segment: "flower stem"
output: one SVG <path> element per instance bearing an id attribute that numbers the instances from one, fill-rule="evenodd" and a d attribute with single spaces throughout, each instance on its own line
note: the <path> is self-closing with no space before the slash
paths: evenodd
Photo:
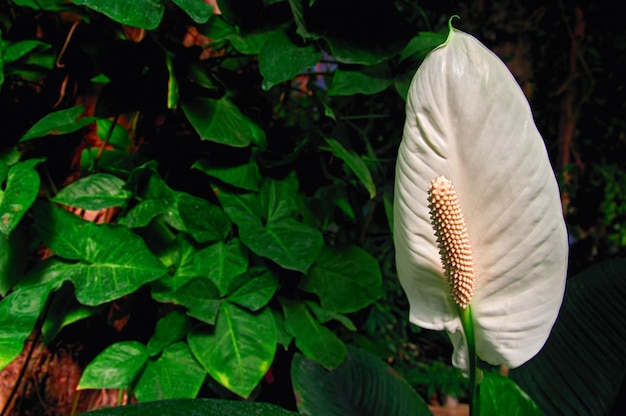
<path id="1" fill-rule="evenodd" d="M 477 359 L 473 323 L 470 304 L 465 308 L 459 307 L 459 312 L 463 328 L 465 333 L 468 348 L 469 370 L 470 404 L 470 416 L 476 416 L 480 415 L 479 405 L 480 401 L 480 393 L 479 384 L 482 377 L 481 371 L 477 366 Z"/>

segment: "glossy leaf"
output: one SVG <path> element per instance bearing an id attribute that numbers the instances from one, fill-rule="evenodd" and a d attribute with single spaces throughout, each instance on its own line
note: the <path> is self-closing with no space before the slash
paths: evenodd
<path id="1" fill-rule="evenodd" d="M 175 292 L 174 299 L 177 303 L 187 308 L 187 314 L 211 325 L 215 324 L 215 322 L 221 303 L 218 289 L 212 282 L 205 278 L 197 278 L 190 281 Z"/>
<path id="2" fill-rule="evenodd" d="M 134 341 L 124 341 L 110 345 L 88 364 L 81 377 L 78 384 L 77 389 L 93 389 L 114 388 L 124 389 L 129 388 L 148 358 L 146 347 L 141 343 Z"/>
<path id="3" fill-rule="evenodd" d="M 196 23 L 206 23 L 209 19 L 213 11 L 213 7 L 206 2 L 202 0 L 173 0 L 173 2 L 186 12 Z"/>
<path id="4" fill-rule="evenodd" d="M 236 277 L 232 283 L 229 292 L 228 301 L 239 305 L 248 309 L 253 312 L 257 311 L 267 305 L 273 297 L 279 286 L 278 278 L 267 269 L 259 268 L 250 270 Z"/>
<path id="5" fill-rule="evenodd" d="M 206 372 L 194 358 L 185 342 L 178 342 L 165 348 L 162 354 L 157 359 L 149 359 L 140 375 L 134 390 L 136 399 L 143 402 L 179 398 L 195 398 L 199 391 L 206 377 Z"/>
<path id="6" fill-rule="evenodd" d="M 263 78 L 263 89 L 268 90 L 273 86 L 282 82 L 293 78 L 308 68 L 312 68 L 321 58 L 321 52 L 312 44 L 305 46 L 297 46 L 287 35 L 284 31 L 277 31 L 270 37 L 266 41 L 259 54 L 259 70 Z"/>
<path id="7" fill-rule="evenodd" d="M 338 367 L 345 359 L 347 352 L 346 346 L 342 340 L 338 338 L 336 334 L 318 322 L 308 309 L 304 303 L 282 300 L 282 305 L 284 313 L 284 322 L 285 328 L 289 333 L 295 337 L 295 341 L 296 347 L 308 357 L 327 369 L 332 369 Z"/>
<path id="8" fill-rule="evenodd" d="M 178 310 L 174 310 L 158 320 L 155 330 L 147 344 L 147 350 L 150 356 L 154 356 L 160 353 L 166 347 L 177 341 L 184 339 L 187 333 L 191 328 L 191 320 L 182 312 Z"/>
<path id="9" fill-rule="evenodd" d="M 78 105 L 64 110 L 60 110 L 49 114 L 44 117 L 32 126 L 20 140 L 25 141 L 49 135 L 60 135 L 74 132 L 94 122 L 97 118 L 93 117 L 80 117 L 86 111 L 83 106 Z"/>
<path id="10" fill-rule="evenodd" d="M 342 250 L 324 246 L 317 259 L 300 286 L 302 290 L 317 294 L 323 307 L 331 311 L 342 313 L 354 312 L 367 306 L 383 295 L 382 284 L 382 276 L 377 260 L 364 250 L 356 246 L 352 246 Z"/>
<path id="11" fill-rule="evenodd" d="M 339 68 L 333 76 L 332 83 L 327 93 L 331 96 L 348 96 L 358 94 L 372 95 L 385 90 L 393 84 L 393 78 L 388 63 L 383 63 L 372 66 L 367 66 L 359 70 L 347 70 Z"/>
<path id="12" fill-rule="evenodd" d="M 198 269 L 203 271 L 201 275 L 206 275 L 218 288 L 221 295 L 223 296 L 227 294 L 233 279 L 247 270 L 248 264 L 248 253 L 238 239 L 231 239 L 227 242 L 217 242 L 199 251 L 195 257 L 195 264 L 198 264 Z"/>
<path id="13" fill-rule="evenodd" d="M 191 124 L 197 132 L 202 140 L 210 141 L 233 147 L 246 147 L 253 143 L 260 147 L 264 147 L 266 141 L 265 132 L 256 124 L 241 112 L 226 96 L 218 100 L 203 98 L 191 98 L 183 99 L 181 103 L 183 111 Z"/>
<path id="14" fill-rule="evenodd" d="M 374 198 L 376 194 L 376 188 L 370 172 L 367 166 L 361 157 L 357 155 L 354 151 L 346 149 L 342 144 L 335 140 L 330 138 L 325 138 L 326 142 L 330 147 L 331 152 L 337 157 L 343 160 L 346 164 L 350 171 L 354 173 L 361 183 L 369 193 L 370 198 Z"/>
<path id="15" fill-rule="evenodd" d="M 55 202 L 79 208 L 90 210 L 98 210 L 111 207 L 119 206 L 123 206 L 131 196 L 130 192 L 124 188 L 125 182 L 116 176 L 104 173 L 96 173 L 80 179 L 63 188 L 52 200 Z"/>
<path id="16" fill-rule="evenodd" d="M 248 397 L 267 371 L 272 363 L 276 346 L 276 329 L 273 316 L 270 310 L 266 308 L 256 313 L 251 313 L 226 301 L 220 309 L 215 329 L 210 332 L 192 331 L 188 337 L 189 345 L 193 354 L 211 376 L 226 388 L 244 398 Z"/>
<path id="17" fill-rule="evenodd" d="M 205 243 L 220 240 L 226 237 L 230 229 L 230 223 L 227 218 L 222 209 L 204 199 L 193 196 L 183 192 L 176 192 L 174 195 L 174 202 L 169 209 L 165 210 L 165 218 L 166 222 L 178 230 L 187 232 L 199 243 Z"/>
<path id="18" fill-rule="evenodd" d="M 267 403 L 214 399 L 171 399 L 144 403 L 140 403 L 122 407 L 106 408 L 86 413 L 83 414 L 86 416 L 153 416 L 174 415 L 178 414 L 189 415 L 232 416 L 297 416 L 297 413 L 289 411 L 275 405 Z"/>
<path id="19" fill-rule="evenodd" d="M 546 344 L 537 356 L 522 366 L 510 372 L 511 377 L 530 395 L 545 414 L 600 415 L 619 413 L 626 367 L 626 355 L 623 350 L 626 343 L 626 322 L 623 318 L 626 314 L 626 261 L 621 259 L 599 263 L 568 279 L 564 301 L 558 319 Z"/>
<path id="20" fill-rule="evenodd" d="M 8 170 L 6 181 L 6 186 L 2 188 L 0 182 L 0 238 L 7 238 L 16 227 L 26 212 L 33 203 L 39 191 L 40 183 L 39 173 L 35 170 L 35 166 L 43 160 L 39 159 L 31 159 L 12 166 Z"/>
<path id="21" fill-rule="evenodd" d="M 93 306 L 116 299 L 136 290 L 142 285 L 161 277 L 166 271 L 164 266 L 149 250 L 142 239 L 123 226 L 107 224 L 97 225 L 83 220 L 68 212 L 49 205 L 39 204 L 35 208 L 35 225 L 43 241 L 55 254 L 66 259 L 79 261 L 74 263 L 55 261 L 48 262 L 33 273 L 32 279 L 61 281 L 70 280 L 75 285 L 77 299 L 83 304 Z"/>
<path id="22" fill-rule="evenodd" d="M 480 413 L 486 415 L 497 415 L 542 416 L 543 414 L 528 395 L 510 379 L 493 373 L 487 372 L 480 384 Z"/>
<path id="23" fill-rule="evenodd" d="M 8 237 L 0 236 L 0 296 L 4 297 L 11 289 L 15 283 L 19 281 L 22 277 L 29 260 L 29 242 L 28 238 L 27 227 L 19 227 L 11 233 Z"/>
<path id="24" fill-rule="evenodd" d="M 132 146 L 132 142 L 130 138 L 127 130 L 118 123 L 114 124 L 111 120 L 105 119 L 99 119 L 96 123 L 96 132 L 99 139 L 103 142 L 107 141 L 108 144 L 119 150 L 127 150 Z"/>
<path id="25" fill-rule="evenodd" d="M 431 415 L 429 408 L 422 398 L 414 391 L 412 387 L 379 358 L 359 349 L 350 347 L 345 361 L 333 371 L 329 371 L 313 361 L 297 353 L 292 362 L 291 372 L 299 414 L 312 416 L 323 415 L 327 416 L 368 415 Z"/>
<path id="26" fill-rule="evenodd" d="M 36 322 L 42 311 L 49 295 L 51 291 L 55 290 L 61 285 L 55 282 L 51 283 L 27 287 L 16 290 L 0 300 L 0 370 L 5 367 L 22 352 L 26 340 L 32 332 Z"/>
<path id="27" fill-rule="evenodd" d="M 562 213 L 558 186 L 542 139 L 534 124 L 528 102 L 515 80 L 502 61 L 470 35 L 452 29 L 446 43 L 433 51 L 416 72 L 409 94 L 403 140 L 398 155 L 394 209 L 394 237 L 398 274 L 411 306 L 410 321 L 424 328 L 448 331 L 455 347 L 453 362 L 459 369 L 467 369 L 465 343 L 457 310 L 444 277 L 437 243 L 430 219 L 427 197 L 427 190 L 432 180 L 442 175 L 450 179 L 457 192 L 472 247 L 476 280 L 475 294 L 471 302 L 478 356 L 489 363 L 516 367 L 530 359 L 541 349 L 556 319 L 563 295 L 568 253 L 568 240 Z"/>
<path id="28" fill-rule="evenodd" d="M 154 29 L 159 25 L 163 17 L 164 11 L 164 5 L 162 1 L 158 0 L 134 0 L 130 1 L 126 0 L 72 0 L 72 2 L 78 5 L 84 5 L 107 16 L 120 23 L 149 30 Z"/>
<path id="29" fill-rule="evenodd" d="M 201 171 L 212 177 L 216 178 L 223 182 L 241 189 L 252 191 L 258 191 L 261 180 L 261 177 L 258 166 L 253 160 L 246 164 L 229 167 L 212 166 L 203 160 L 198 160 L 191 167 Z"/>

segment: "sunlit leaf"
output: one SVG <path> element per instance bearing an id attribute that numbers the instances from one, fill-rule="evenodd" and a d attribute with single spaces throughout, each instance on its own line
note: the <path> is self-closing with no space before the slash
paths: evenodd
<path id="1" fill-rule="evenodd" d="M 74 207 L 90 210 L 95 210 L 124 205 L 131 196 L 130 192 L 124 189 L 125 181 L 113 175 L 102 173 L 96 173 L 80 179 L 63 188 L 52 200 L 55 202 Z"/>
<path id="2" fill-rule="evenodd" d="M 151 401 L 178 398 L 195 398 L 199 391 L 206 377 L 206 372 L 192 356 L 188 346 L 185 342 L 178 342 L 165 348 L 162 354 L 154 359 L 149 359 L 138 380 L 134 392 L 139 401 Z"/>
<path id="3" fill-rule="evenodd" d="M 81 377 L 78 384 L 77 389 L 87 389 L 118 388 L 122 389 L 129 388 L 148 358 L 146 347 L 141 343 L 134 341 L 124 341 L 110 345 L 88 364 Z"/>
<path id="4" fill-rule="evenodd" d="M 74 132 L 92 123 L 98 119 L 94 117 L 81 117 L 85 110 L 83 106 L 79 105 L 64 110 L 60 110 L 49 114 L 45 116 L 31 127 L 20 140 L 21 142 L 49 135 L 61 135 Z"/>
<path id="5" fill-rule="evenodd" d="M 6 186 L 2 187 L 0 181 L 0 238 L 7 238 L 16 227 L 26 212 L 33 203 L 39 191 L 40 183 L 39 173 L 35 170 L 35 166 L 40 163 L 43 159 L 31 159 L 26 161 L 18 163 L 9 168 L 6 177 Z"/>
<path id="6" fill-rule="evenodd" d="M 215 329 L 210 332 L 192 331 L 188 337 L 188 342 L 193 354 L 212 377 L 226 388 L 242 397 L 248 397 L 267 371 L 272 363 L 276 347 L 276 329 L 273 316 L 270 310 L 266 308 L 256 313 L 251 313 L 235 305 L 225 302 L 220 309 Z"/>

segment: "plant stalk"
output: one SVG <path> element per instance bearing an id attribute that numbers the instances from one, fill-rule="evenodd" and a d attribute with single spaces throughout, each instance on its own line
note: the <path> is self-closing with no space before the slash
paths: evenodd
<path id="1" fill-rule="evenodd" d="M 470 304 L 464 309 L 459 306 L 459 312 L 463 328 L 465 333 L 468 350 L 469 372 L 470 404 L 470 416 L 476 416 L 480 415 L 480 392 L 479 385 L 481 377 L 480 369 L 477 366 L 477 360 L 474 330 Z"/>

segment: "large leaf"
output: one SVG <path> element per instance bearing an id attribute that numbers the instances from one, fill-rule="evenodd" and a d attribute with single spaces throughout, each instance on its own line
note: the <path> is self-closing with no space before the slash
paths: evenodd
<path id="1" fill-rule="evenodd" d="M 367 166 L 361 157 L 357 155 L 354 151 L 347 149 L 337 141 L 330 138 L 325 138 L 333 154 L 344 161 L 349 169 L 353 172 L 368 192 L 371 199 L 374 198 L 376 194 L 376 188 L 370 172 Z"/>
<path id="2" fill-rule="evenodd" d="M 122 226 L 107 224 L 98 225 L 85 221 L 66 211 L 44 203 L 35 205 L 35 225 L 43 241 L 55 254 L 66 259 L 78 261 L 73 263 L 53 260 L 45 263 L 29 278 L 35 281 L 60 281 L 71 280 L 75 287 L 77 300 L 86 305 L 96 305 L 116 299 L 136 290 L 142 285 L 161 277 L 166 271 L 165 267 L 149 250 L 142 239 L 127 228 Z"/>
<path id="3" fill-rule="evenodd" d="M 16 290 L 0 300 L 0 368 L 1 370 L 20 354 L 24 346 L 24 342 L 30 335 L 37 320 L 43 309 L 49 294 L 60 286 L 60 283 L 51 283 L 28 287 Z"/>
<path id="4" fill-rule="evenodd" d="M 212 166 L 204 160 L 198 160 L 191 167 L 202 171 L 208 175 L 218 179 L 223 182 L 245 190 L 254 191 L 258 191 L 261 180 L 261 177 L 258 166 L 254 161 L 241 165 L 224 167 L 222 166 Z"/>
<path id="5" fill-rule="evenodd" d="M 90 210 L 95 210 L 124 205 L 131 195 L 130 192 L 124 189 L 125 182 L 116 176 L 104 173 L 96 173 L 80 179 L 63 188 L 52 200 L 55 202 L 79 208 Z"/>
<path id="6" fill-rule="evenodd" d="M 32 159 L 19 163 L 11 167 L 6 175 L 6 185 L 3 190 L 0 186 L 0 238 L 7 238 L 15 228 L 23 216 L 33 203 L 39 191 L 40 181 L 39 175 L 35 169 L 36 165 L 41 162 L 41 159 Z"/>
<path id="7" fill-rule="evenodd" d="M 453 361 L 457 368 L 467 370 L 467 357 L 458 310 L 445 276 L 429 210 L 428 191 L 432 181 L 444 175 L 456 190 L 473 256 L 475 288 L 471 304 L 478 356 L 489 363 L 516 367 L 533 357 L 542 347 L 556 319 L 563 295 L 567 264 L 568 242 L 558 187 L 544 143 L 534 123 L 528 102 L 513 76 L 500 59 L 470 35 L 451 28 L 447 42 L 434 50 L 416 72 L 407 101 L 407 118 L 397 160 L 394 211 L 394 238 L 398 275 L 409 300 L 411 322 L 425 328 L 447 331 L 455 347 Z"/>
<path id="8" fill-rule="evenodd" d="M 279 286 L 279 282 L 275 275 L 265 268 L 254 268 L 236 277 L 232 282 L 229 292 L 228 301 L 244 307 L 252 311 L 257 311 L 268 304 L 273 297 Z"/>
<path id="9" fill-rule="evenodd" d="M 487 415 L 536 416 L 542 416 L 543 414 L 529 396 L 522 390 L 510 379 L 491 372 L 486 372 L 480 384 L 480 415 Z"/>
<path id="10" fill-rule="evenodd" d="M 311 265 L 317 256 L 323 243 L 323 238 L 318 230 L 292 218 L 294 214 L 294 207 L 293 196 L 298 187 L 288 180 L 281 181 L 269 180 L 265 181 L 259 194 L 235 195 L 220 191 L 218 197 L 228 215 L 239 227 L 239 237 L 244 244 L 258 255 L 268 258 L 287 269 L 305 272 Z"/>
<path id="11" fill-rule="evenodd" d="M 158 320 L 155 330 L 147 344 L 147 350 L 150 356 L 154 356 L 160 353 L 167 346 L 186 337 L 187 333 L 191 328 L 191 319 L 179 310 L 174 310 Z"/>
<path id="12" fill-rule="evenodd" d="M 429 408 L 422 398 L 407 383 L 380 359 L 364 351 L 350 347 L 345 362 L 333 371 L 328 371 L 315 362 L 297 353 L 292 362 L 291 372 L 299 413 L 303 415 L 318 416 L 359 416 L 363 415 L 376 416 L 401 415 L 431 415 Z"/>
<path id="13" fill-rule="evenodd" d="M 191 124 L 197 132 L 201 139 L 218 143 L 233 147 L 245 147 L 253 143 L 260 147 L 264 147 L 266 141 L 265 132 L 256 124 L 246 116 L 232 103 L 228 97 L 224 97 L 218 100 L 200 97 L 183 99 L 181 103 L 183 111 Z"/>
<path id="14" fill-rule="evenodd" d="M 173 399 L 152 402 L 135 404 L 127 406 L 112 408 L 107 408 L 85 413 L 84 416 L 152 416 L 175 415 L 197 415 L 220 416 L 297 416 L 297 413 L 289 411 L 272 404 L 266 403 L 259 403 L 240 401 L 209 399 Z"/>
<path id="15" fill-rule="evenodd" d="M 204 23 L 210 18 L 213 11 L 213 7 L 206 2 L 202 0 L 173 0 L 173 2 L 186 12 L 196 23 Z"/>
<path id="16" fill-rule="evenodd" d="M 287 332 L 295 337 L 296 346 L 307 356 L 327 369 L 332 369 L 338 367 L 344 360 L 347 353 L 347 349 L 345 343 L 334 333 L 329 329 L 319 323 L 304 303 L 287 300 L 281 300 L 284 313 L 284 325 Z"/>
<path id="17" fill-rule="evenodd" d="M 545 414 L 592 415 L 609 415 L 626 379 L 626 356 L 624 349 L 626 342 L 626 295 L 626 260 L 615 260 L 598 264 L 568 279 L 564 301 L 558 319 L 546 344 L 537 356 L 526 364 L 511 372 L 511 377 L 530 395 Z"/>
<path id="18" fill-rule="evenodd" d="M 117 22 L 132 26 L 150 30 L 156 28 L 161 21 L 164 13 L 164 2 L 160 0 L 72 0 L 73 4 L 84 5 L 90 8 L 106 15 Z"/>
<path id="19" fill-rule="evenodd" d="M 125 341 L 113 344 L 108 347 L 89 363 L 85 369 L 78 383 L 77 389 L 101 389 L 105 388 L 122 389 L 128 389 L 148 359 L 146 347 L 141 343 L 134 341 Z"/>
<path id="20" fill-rule="evenodd" d="M 366 251 L 354 245 L 343 250 L 335 249 L 324 246 L 318 258 L 307 274 L 306 278 L 301 284 L 301 289 L 318 295 L 322 305 L 325 309 L 341 313 L 354 312 L 367 306 L 382 295 L 382 276 L 377 260 Z"/>
<path id="21" fill-rule="evenodd" d="M 264 90 L 268 90 L 273 86 L 284 81 L 291 79 L 307 68 L 311 68 L 320 60 L 321 52 L 312 44 L 305 46 L 296 46 L 284 31 L 277 31 L 266 41 L 259 54 L 259 70 L 264 79 L 262 85 Z"/>
<path id="22" fill-rule="evenodd" d="M 177 290 L 174 295 L 175 302 L 187 308 L 187 314 L 209 324 L 214 325 L 217 317 L 218 311 L 222 302 L 221 301 L 217 287 L 208 279 L 200 277 L 192 280 Z"/>
<path id="23" fill-rule="evenodd" d="M 189 345 L 195 357 L 215 380 L 231 391 L 243 397 L 247 398 L 268 370 L 273 360 L 276 347 L 276 328 L 273 315 L 267 307 L 256 313 L 252 313 L 226 301 L 220 309 L 215 328 L 211 332 L 193 331 L 188 336 Z"/>
<path id="24" fill-rule="evenodd" d="M 98 118 L 92 117 L 81 117 L 85 110 L 85 107 L 79 105 L 64 110 L 60 110 L 49 114 L 44 117 L 32 126 L 19 141 L 25 141 L 49 135 L 60 135 L 74 132 L 94 122 Z"/>
<path id="25" fill-rule="evenodd" d="M 138 380 L 134 392 L 139 401 L 150 401 L 179 398 L 194 398 L 198 393 L 206 377 L 206 372 L 192 356 L 188 346 L 185 342 L 178 342 L 165 348 L 162 354 L 157 359 L 149 359 Z"/>
<path id="26" fill-rule="evenodd" d="M 387 62 L 377 65 L 365 67 L 359 70 L 352 70 L 338 69 L 333 76 L 332 83 L 329 89 L 328 94 L 332 96 L 348 96 L 358 94 L 364 94 L 368 95 L 375 94 L 384 90 L 390 86 L 394 80 Z"/>

